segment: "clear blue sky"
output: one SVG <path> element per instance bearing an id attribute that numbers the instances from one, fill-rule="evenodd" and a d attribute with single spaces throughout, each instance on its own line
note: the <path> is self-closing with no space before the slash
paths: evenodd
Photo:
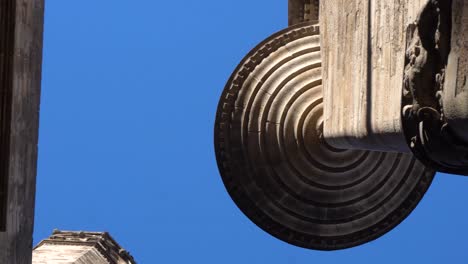
<path id="1" fill-rule="evenodd" d="M 449 175 L 437 175 L 432 186 L 418 208 L 398 227 L 380 239 L 360 247 L 336 252 L 311 251 L 291 246 L 271 237 L 251 223 L 237 208 L 227 194 L 218 173 L 213 148 L 213 125 L 218 98 L 231 72 L 246 53 L 264 38 L 287 26 L 287 0 L 183 0 L 179 1 L 145 0 L 46 0 L 46 10 L 38 174 L 34 244 L 50 235 L 54 228 L 70 230 L 108 231 L 142 263 L 270 263 L 465 263 L 468 258 L 468 178 Z"/>

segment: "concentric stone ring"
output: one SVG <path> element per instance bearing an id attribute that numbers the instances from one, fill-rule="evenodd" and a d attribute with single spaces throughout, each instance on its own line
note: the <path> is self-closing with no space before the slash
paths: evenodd
<path id="1" fill-rule="evenodd" d="M 322 137 L 323 120 L 321 62 L 319 28 L 317 24 L 306 23 L 293 26 L 275 34 L 254 48 L 243 60 L 231 76 L 223 92 L 218 108 L 215 127 L 215 144 L 218 167 L 227 190 L 241 211 L 262 229 L 281 240 L 301 247 L 324 250 L 333 250 L 355 246 L 377 238 L 397 225 L 414 209 L 430 185 L 435 172 L 425 167 L 409 154 L 389 153 L 353 150 L 341 150 L 329 146 Z"/>

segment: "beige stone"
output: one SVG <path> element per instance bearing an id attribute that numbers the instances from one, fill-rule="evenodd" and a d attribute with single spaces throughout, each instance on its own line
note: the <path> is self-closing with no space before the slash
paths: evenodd
<path id="1" fill-rule="evenodd" d="M 108 233 L 102 232 L 82 232 L 60 231 L 54 231 L 52 236 L 40 242 L 35 248 L 33 252 L 32 264 L 135 264 L 133 257 L 118 244 Z"/>
<path id="2" fill-rule="evenodd" d="M 399 1 L 387 0 L 377 1 L 347 0 L 346 2 L 335 0 L 321 1 L 320 17 L 322 54 L 324 66 L 323 76 L 324 86 L 324 134 L 328 143 L 338 148 L 380 150 L 386 151 L 409 152 L 401 127 L 401 98 L 406 47 L 406 31 L 408 24 L 415 21 L 418 13 L 426 1 L 422 0 L 411 0 Z"/>

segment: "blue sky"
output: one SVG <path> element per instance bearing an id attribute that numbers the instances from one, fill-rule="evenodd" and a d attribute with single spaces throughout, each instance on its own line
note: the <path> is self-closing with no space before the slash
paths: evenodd
<path id="1" fill-rule="evenodd" d="M 34 244 L 50 235 L 54 228 L 70 230 L 108 231 L 142 263 L 366 263 L 464 263 L 468 257 L 468 177 L 438 174 L 422 203 L 401 225 L 380 239 L 356 248 L 334 252 L 323 252 L 301 249 L 272 238 L 249 221 L 237 208 L 227 194 L 218 173 L 213 148 L 213 125 L 218 98 L 231 72 L 246 53 L 266 37 L 287 26 L 287 0 L 201 0 L 162 1 L 152 0 L 83 0 L 79 1 L 47 0 L 46 8 L 38 174 Z"/>

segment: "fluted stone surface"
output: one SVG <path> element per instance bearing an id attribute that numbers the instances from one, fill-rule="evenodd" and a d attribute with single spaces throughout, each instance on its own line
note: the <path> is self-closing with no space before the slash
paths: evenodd
<path id="1" fill-rule="evenodd" d="M 322 70 L 319 28 L 317 24 L 306 23 L 293 26 L 271 36 L 251 51 L 238 66 L 227 83 L 219 103 L 215 127 L 215 143 L 218 166 L 226 188 L 237 205 L 254 223 L 274 236 L 287 242 L 302 247 L 325 250 L 332 250 L 354 246 L 370 241 L 389 231 L 404 219 L 415 207 L 431 183 L 434 171 L 423 166 L 410 155 L 393 153 L 338 149 L 332 147 L 323 140 L 323 117 Z"/>
<path id="2" fill-rule="evenodd" d="M 322 54 L 324 65 L 323 77 L 324 83 L 324 131 L 327 142 L 335 147 L 344 148 L 363 149 L 402 152 L 410 152 L 403 134 L 401 122 L 401 96 L 403 88 L 407 31 L 408 24 L 415 22 L 422 7 L 428 1 L 420 0 L 408 0 L 398 1 L 388 0 L 376 1 L 368 0 L 364 1 L 358 0 L 326 0 L 321 3 L 320 17 Z"/>

